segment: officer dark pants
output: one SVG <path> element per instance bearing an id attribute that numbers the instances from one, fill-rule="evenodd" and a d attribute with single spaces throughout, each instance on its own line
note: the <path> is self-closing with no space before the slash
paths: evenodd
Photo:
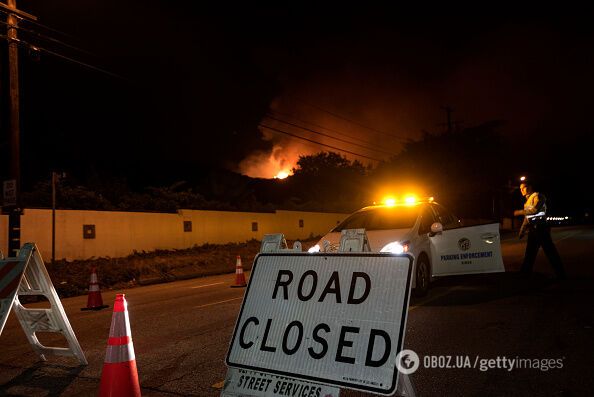
<path id="1" fill-rule="evenodd" d="M 538 225 L 531 227 L 528 233 L 527 244 L 524 261 L 522 265 L 521 272 L 525 274 L 530 274 L 532 270 L 539 248 L 542 246 L 544 252 L 552 266 L 558 278 L 565 278 L 566 274 L 560 257 L 551 237 L 550 231 L 550 227 L 546 225 Z"/>

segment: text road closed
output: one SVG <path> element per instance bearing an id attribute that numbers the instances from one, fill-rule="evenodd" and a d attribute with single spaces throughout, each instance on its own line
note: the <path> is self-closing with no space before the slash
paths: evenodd
<path id="1" fill-rule="evenodd" d="M 235 367 L 258 370 L 351 388 L 390 395 L 396 388 L 397 373 L 395 364 L 396 356 L 401 349 L 405 325 L 410 283 L 412 259 L 408 256 L 393 256 L 386 254 L 337 254 L 329 255 L 261 254 L 256 259 L 227 358 L 227 364 Z"/>

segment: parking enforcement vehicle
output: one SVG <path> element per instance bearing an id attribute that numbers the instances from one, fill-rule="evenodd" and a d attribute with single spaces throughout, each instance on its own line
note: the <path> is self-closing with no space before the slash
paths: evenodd
<path id="1" fill-rule="evenodd" d="M 366 207 L 352 214 L 323 237 L 309 252 L 319 251 L 332 252 L 337 250 L 342 230 L 349 229 L 365 229 L 367 234 L 371 251 L 375 252 L 410 253 L 414 258 L 413 287 L 418 295 L 425 295 L 433 278 L 451 275 L 503 272 L 504 268 L 501 253 L 499 223 L 482 224 L 473 226 L 463 226 L 459 218 L 431 198 L 426 200 L 417 200 L 410 197 L 400 202 L 391 199 L 384 204 Z"/>

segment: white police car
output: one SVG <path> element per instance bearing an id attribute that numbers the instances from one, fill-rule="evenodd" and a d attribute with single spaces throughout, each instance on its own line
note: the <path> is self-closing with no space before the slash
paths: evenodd
<path id="1" fill-rule="evenodd" d="M 337 250 L 342 230 L 349 229 L 365 229 L 372 252 L 410 253 L 414 257 L 415 263 L 413 279 L 413 285 L 418 296 L 426 294 L 433 277 L 453 275 L 500 272 L 504 271 L 500 245 L 499 224 L 494 223 L 463 227 L 457 217 L 441 205 L 431 199 L 422 201 L 408 199 L 400 204 L 393 203 L 366 207 L 352 214 L 323 237 L 309 252 L 324 251 L 332 252 Z"/>

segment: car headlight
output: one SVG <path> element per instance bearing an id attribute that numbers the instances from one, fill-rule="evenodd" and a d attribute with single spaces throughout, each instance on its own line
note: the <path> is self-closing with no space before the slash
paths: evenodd
<path id="1" fill-rule="evenodd" d="M 381 252 L 385 252 L 397 254 L 401 254 L 405 252 L 408 252 L 409 247 L 409 243 L 407 242 L 401 243 L 397 241 L 396 241 L 389 243 L 383 247 L 380 251 Z"/>
<path id="2" fill-rule="evenodd" d="M 320 246 L 317 244 L 308 249 L 308 253 L 315 253 L 320 252 Z"/>

